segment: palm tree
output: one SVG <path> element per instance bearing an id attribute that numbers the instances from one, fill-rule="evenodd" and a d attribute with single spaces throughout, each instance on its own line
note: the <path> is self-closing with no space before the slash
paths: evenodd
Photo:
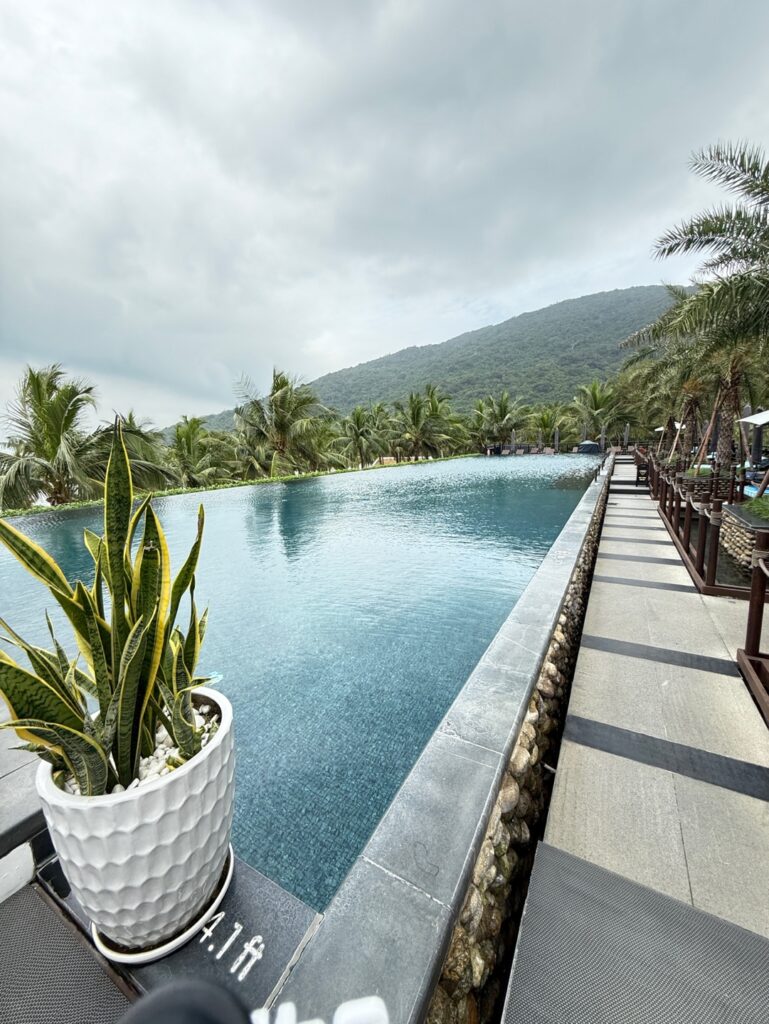
<path id="1" fill-rule="evenodd" d="M 183 416 L 180 422 L 176 424 L 170 448 L 170 458 L 183 487 L 199 487 L 231 479 L 234 454 L 233 440 L 227 435 L 207 432 L 202 418 Z"/>
<path id="2" fill-rule="evenodd" d="M 765 338 L 769 333 L 769 162 L 761 148 L 741 143 L 713 145 L 695 153 L 691 161 L 691 168 L 704 179 L 721 185 L 738 199 L 731 204 L 715 207 L 676 226 L 662 236 L 655 245 L 655 253 L 660 259 L 677 254 L 697 252 L 708 254 L 700 268 L 700 274 L 713 276 L 699 282 L 695 290 L 679 295 L 675 307 L 646 332 L 658 338 L 663 335 L 679 337 L 717 331 L 727 324 L 733 334 L 746 338 Z"/>
<path id="3" fill-rule="evenodd" d="M 751 376 L 764 372 L 769 336 L 769 162 L 761 149 L 742 143 L 711 146 L 693 155 L 691 168 L 707 180 L 721 185 L 737 199 L 733 203 L 712 208 L 672 228 L 655 243 L 657 257 L 696 252 L 706 254 L 700 268 L 700 277 L 693 290 L 670 287 L 673 306 L 650 326 L 630 337 L 625 344 L 661 346 L 672 344 L 692 345 L 701 364 L 717 375 L 718 383 L 711 424 L 720 411 L 721 419 L 717 459 L 727 466 L 731 462 L 735 423 L 739 413 L 741 397 Z"/>
<path id="4" fill-rule="evenodd" d="M 314 449 L 317 445 L 320 427 L 319 421 L 328 415 L 309 386 L 280 371 L 274 369 L 270 393 L 264 397 L 257 396 L 248 378 L 243 377 L 237 389 L 241 402 L 235 412 L 236 430 L 239 436 L 240 447 L 256 453 L 262 453 L 263 463 L 256 457 L 254 463 L 263 464 L 269 477 L 305 470 L 314 459 Z"/>
<path id="5" fill-rule="evenodd" d="M 478 399 L 473 408 L 472 412 L 466 420 L 466 434 L 471 445 L 474 450 L 482 452 L 486 450 L 488 442 L 488 410 L 484 399 Z"/>
<path id="6" fill-rule="evenodd" d="M 361 469 L 370 464 L 381 451 L 381 447 L 377 440 L 370 410 L 365 409 L 362 405 L 357 405 L 348 415 L 341 420 L 339 425 L 340 431 L 339 446 L 349 465 L 356 465 Z"/>
<path id="7" fill-rule="evenodd" d="M 522 424 L 527 414 L 527 410 L 516 400 L 511 400 L 508 392 L 504 391 L 497 400 L 491 394 L 485 401 L 487 434 L 487 442 L 495 444 L 510 443 L 512 432 Z"/>
<path id="8" fill-rule="evenodd" d="M 566 416 L 565 411 L 561 405 L 556 403 L 552 405 L 546 405 L 535 408 L 530 415 L 528 422 L 529 428 L 542 436 L 547 446 L 553 441 L 556 430 L 560 431 L 566 425 Z"/>
<path id="9" fill-rule="evenodd" d="M 428 384 L 424 394 L 411 392 L 406 403 L 396 403 L 396 428 L 398 449 L 408 456 L 418 459 L 427 456 L 440 456 L 445 448 L 451 445 L 455 434 L 459 427 L 459 419 L 453 416 L 447 397 L 440 394 L 435 386 Z"/>
<path id="10" fill-rule="evenodd" d="M 616 399 L 612 385 L 595 379 L 588 384 L 579 387 L 572 403 L 572 409 L 575 419 L 587 432 L 595 437 L 604 429 L 608 434 L 619 420 L 619 412 Z"/>
<path id="11" fill-rule="evenodd" d="M 4 451 L 0 451 L 0 507 L 27 507 L 42 495 L 52 506 L 98 496 L 101 488 L 93 439 L 84 429 L 83 420 L 87 412 L 95 407 L 95 388 L 85 380 L 67 377 L 59 363 L 40 369 L 26 368 L 6 419 L 11 432 Z"/>

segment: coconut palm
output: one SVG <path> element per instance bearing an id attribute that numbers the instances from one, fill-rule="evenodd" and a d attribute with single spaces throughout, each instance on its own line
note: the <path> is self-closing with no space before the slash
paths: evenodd
<path id="1" fill-rule="evenodd" d="M 381 447 L 376 436 L 370 410 L 365 409 L 362 405 L 358 405 L 339 422 L 340 435 L 338 441 L 340 450 L 349 465 L 356 465 L 361 469 L 370 464 L 381 451 Z"/>
<path id="2" fill-rule="evenodd" d="M 97 496 L 102 490 L 93 438 L 84 428 L 84 416 L 96 405 L 94 387 L 82 378 L 67 378 L 59 363 L 37 369 L 28 366 L 17 388 L 15 400 L 10 404 L 7 419 L 9 435 L 4 451 L 0 451 L 0 508 L 26 507 L 42 496 L 53 506 Z"/>
<path id="3" fill-rule="evenodd" d="M 466 420 L 465 428 L 469 443 L 475 451 L 485 452 L 488 442 L 488 410 L 484 399 L 477 399 L 472 411 Z"/>
<path id="4" fill-rule="evenodd" d="M 618 424 L 621 416 L 613 386 L 609 383 L 605 383 L 595 379 L 588 384 L 582 385 L 578 388 L 572 404 L 572 412 L 577 423 L 582 425 L 587 432 L 595 437 L 605 430 L 607 434 Z"/>
<path id="5" fill-rule="evenodd" d="M 235 412 L 236 429 L 242 446 L 250 451 L 263 453 L 267 475 L 276 476 L 303 470 L 314 460 L 314 451 L 319 441 L 320 419 L 328 415 L 309 386 L 278 370 L 274 370 L 269 395 L 262 397 L 258 396 L 248 378 L 242 378 L 238 386 L 238 392 L 241 402 Z"/>
<path id="6" fill-rule="evenodd" d="M 518 400 L 512 400 L 506 390 L 497 399 L 490 395 L 485 402 L 486 415 L 487 443 L 495 444 L 510 443 L 513 430 L 521 426 L 525 421 L 528 411 Z"/>
<path id="7" fill-rule="evenodd" d="M 556 430 L 561 431 L 567 424 L 566 410 L 558 403 L 536 407 L 531 413 L 528 420 L 529 429 L 541 435 L 547 445 L 552 444 Z"/>
<path id="8" fill-rule="evenodd" d="M 760 147 L 741 143 L 713 145 L 693 154 L 691 168 L 703 178 L 722 186 L 736 198 L 736 202 L 715 207 L 676 226 L 662 236 L 655 245 L 655 253 L 659 258 L 694 252 L 707 254 L 700 268 L 702 279 L 695 290 L 679 296 L 677 304 L 646 332 L 658 337 L 694 335 L 704 331 L 722 333 L 726 324 L 732 333 L 744 338 L 765 337 L 769 334 L 769 162 Z"/>
<path id="9" fill-rule="evenodd" d="M 208 432 L 205 428 L 203 418 L 184 416 L 175 426 L 170 448 L 170 461 L 175 470 L 181 485 L 185 487 L 201 487 L 230 479 L 233 474 L 234 462 L 234 442 L 231 436 L 217 432 Z"/>
<path id="10" fill-rule="evenodd" d="M 458 428 L 458 420 L 452 415 L 449 401 L 432 385 L 428 385 L 423 393 L 411 392 L 406 403 L 396 403 L 396 449 L 408 456 L 417 459 L 427 456 L 438 456 L 453 443 L 453 438 Z"/>

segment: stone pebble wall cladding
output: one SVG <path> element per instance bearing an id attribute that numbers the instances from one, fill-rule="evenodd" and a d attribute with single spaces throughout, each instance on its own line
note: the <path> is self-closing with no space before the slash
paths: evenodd
<path id="1" fill-rule="evenodd" d="M 720 544 L 749 574 L 751 567 L 752 552 L 756 545 L 756 532 L 738 519 L 729 509 L 725 508 L 720 534 Z"/>
<path id="2" fill-rule="evenodd" d="M 557 755 L 581 635 L 594 563 L 608 495 L 608 483 L 594 510 L 592 522 L 565 595 L 559 619 L 529 703 L 528 709 L 499 791 L 437 987 L 427 1015 L 428 1024 L 481 1024 L 498 1019 L 500 1004 L 532 866 L 537 839 L 544 825 L 552 783 L 552 764 Z"/>

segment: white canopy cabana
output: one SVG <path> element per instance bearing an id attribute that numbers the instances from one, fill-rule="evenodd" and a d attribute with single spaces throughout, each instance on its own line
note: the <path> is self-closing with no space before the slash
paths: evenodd
<path id="1" fill-rule="evenodd" d="M 740 419 L 739 422 L 755 426 L 764 426 L 769 424 L 769 410 L 765 410 Z"/>
<path id="2" fill-rule="evenodd" d="M 681 428 L 682 425 L 683 424 L 673 420 L 676 431 Z M 659 426 L 661 427 L 655 428 L 655 432 L 662 432 L 667 428 L 664 426 Z"/>

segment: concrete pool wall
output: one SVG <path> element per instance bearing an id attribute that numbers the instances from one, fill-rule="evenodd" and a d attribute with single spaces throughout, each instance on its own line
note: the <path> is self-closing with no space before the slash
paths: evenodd
<path id="1" fill-rule="evenodd" d="M 608 492 L 610 462 L 589 487 L 524 592 L 470 676 L 323 915 L 320 925 L 300 954 L 272 1003 L 295 1002 L 299 1019 L 331 1019 L 339 1003 L 378 994 L 387 1004 L 390 1022 L 411 1022 L 426 1018 L 460 1022 L 477 1018 L 477 998 L 503 949 L 504 922 L 525 895 L 525 876 L 519 868 L 530 842 L 528 822 L 540 798 L 535 780 L 561 708 L 570 660 L 581 629 L 583 611 Z"/>

